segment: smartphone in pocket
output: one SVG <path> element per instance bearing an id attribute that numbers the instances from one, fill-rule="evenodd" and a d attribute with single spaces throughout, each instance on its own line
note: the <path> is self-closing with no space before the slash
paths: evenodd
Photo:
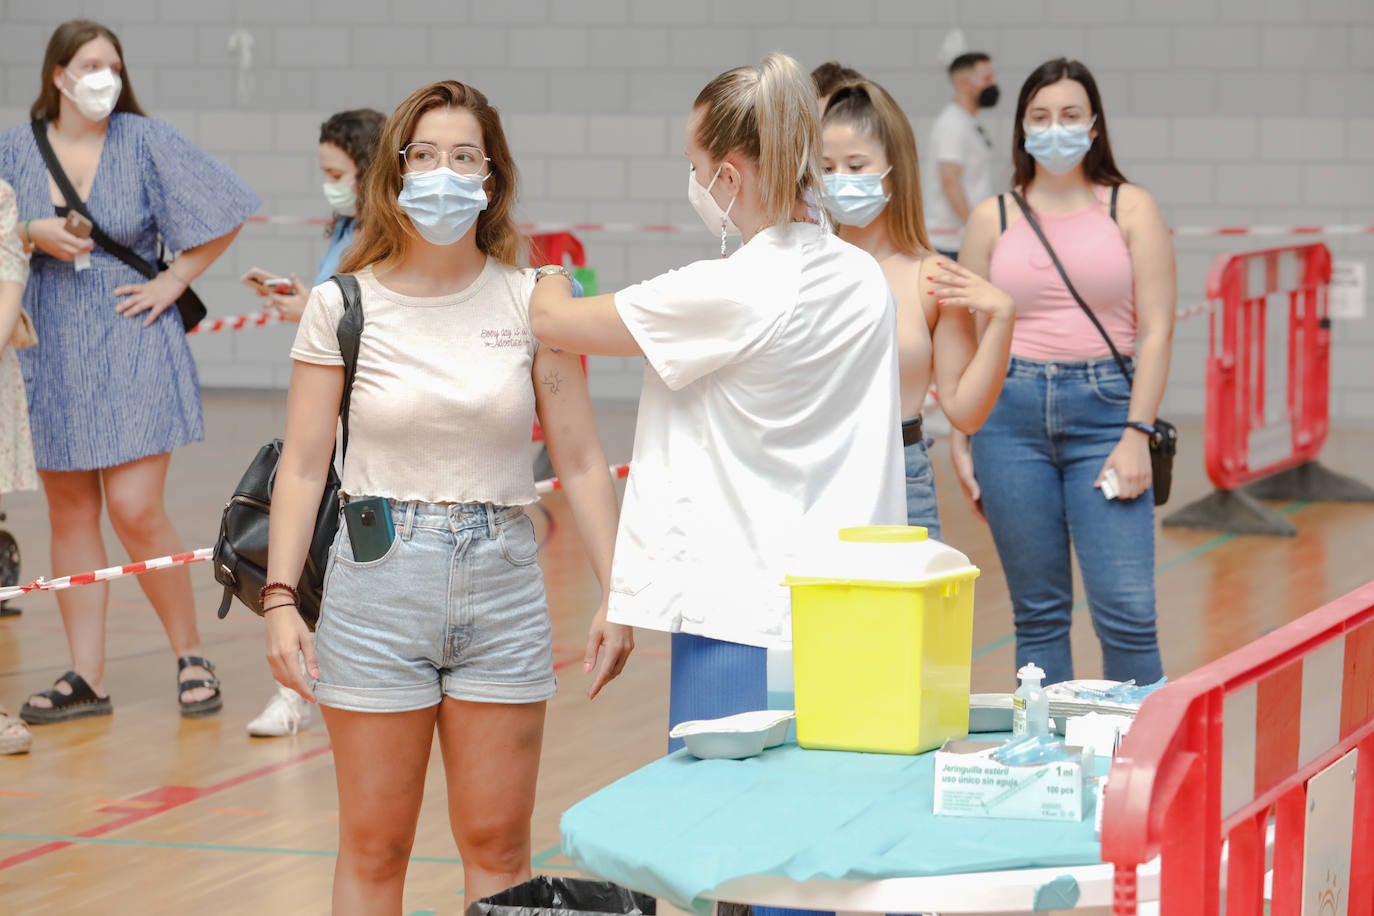
<path id="1" fill-rule="evenodd" d="M 344 506 L 343 512 L 354 561 L 359 562 L 369 562 L 379 559 L 388 552 L 395 535 L 388 499 L 373 497 L 352 500 Z"/>

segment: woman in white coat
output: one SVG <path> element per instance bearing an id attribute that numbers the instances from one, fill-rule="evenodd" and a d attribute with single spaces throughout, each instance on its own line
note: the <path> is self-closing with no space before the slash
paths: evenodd
<path id="1" fill-rule="evenodd" d="M 609 620 L 673 633 L 670 723 L 768 707 L 772 655 L 774 703 L 790 703 L 790 652 L 791 641 L 790 598 L 781 581 L 801 542 L 832 537 L 843 526 L 905 523 L 904 472 L 899 419 L 895 305 L 882 271 L 872 257 L 834 235 L 810 205 L 822 192 L 815 96 L 810 80 L 793 59 L 774 53 L 760 64 L 725 71 L 700 91 L 685 129 L 689 200 L 726 253 L 728 234 L 741 235 L 744 244 L 731 255 L 696 262 L 609 295 L 574 300 L 562 267 L 542 268 L 531 304 L 532 330 L 542 343 L 591 354 L 647 357 L 632 464 L 614 555 Z"/>

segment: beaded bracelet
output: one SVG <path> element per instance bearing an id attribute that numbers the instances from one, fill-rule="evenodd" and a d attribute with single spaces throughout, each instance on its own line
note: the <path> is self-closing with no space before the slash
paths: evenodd
<path id="1" fill-rule="evenodd" d="M 299 602 L 299 596 L 297 588 L 285 582 L 270 582 L 261 587 L 259 594 L 259 600 L 260 604 L 265 604 L 267 597 L 272 594 L 284 594 L 289 596 L 293 604 Z"/>

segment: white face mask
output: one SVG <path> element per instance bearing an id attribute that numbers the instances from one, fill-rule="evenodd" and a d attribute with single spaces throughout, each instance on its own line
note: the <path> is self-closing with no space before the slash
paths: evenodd
<path id="1" fill-rule="evenodd" d="M 81 114 L 90 120 L 99 121 L 108 117 L 113 111 L 122 91 L 122 80 L 111 68 L 105 68 L 74 80 L 74 85 L 72 89 L 61 88 L 62 93 L 74 103 Z"/>
<path id="2" fill-rule="evenodd" d="M 689 172 L 688 199 L 709 232 L 713 234 L 722 233 L 722 224 L 724 228 L 723 235 L 740 236 L 741 232 L 728 216 L 736 198 L 731 199 L 729 207 L 722 209 L 709 192 L 723 167 L 723 163 L 713 176 L 710 183 L 704 187 L 696 180 L 694 167 Z"/>
<path id="3" fill-rule="evenodd" d="M 824 176 L 827 208 L 837 223 L 860 228 L 867 226 L 882 212 L 890 198 L 883 190 L 883 180 L 890 171 L 890 167 L 882 174 L 848 174 L 832 173 Z"/>
<path id="4" fill-rule="evenodd" d="M 350 217 L 356 216 L 356 205 L 357 197 L 356 190 L 353 184 L 345 181 L 339 182 L 325 182 L 322 186 L 324 196 L 333 211 L 341 216 Z"/>
<path id="5" fill-rule="evenodd" d="M 399 207 L 407 213 L 419 234 L 434 245 L 447 245 L 455 243 L 469 231 L 489 203 L 483 189 L 484 176 L 470 176 L 460 175 L 448 168 L 439 168 L 424 172 L 406 172 L 403 177 L 403 187 L 398 198 Z"/>

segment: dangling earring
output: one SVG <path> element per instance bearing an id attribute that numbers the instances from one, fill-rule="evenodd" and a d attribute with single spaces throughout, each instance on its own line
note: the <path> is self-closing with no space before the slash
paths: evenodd
<path id="1" fill-rule="evenodd" d="M 721 223 L 721 245 L 720 254 L 722 258 L 727 257 L 727 217 L 722 216 Z"/>

